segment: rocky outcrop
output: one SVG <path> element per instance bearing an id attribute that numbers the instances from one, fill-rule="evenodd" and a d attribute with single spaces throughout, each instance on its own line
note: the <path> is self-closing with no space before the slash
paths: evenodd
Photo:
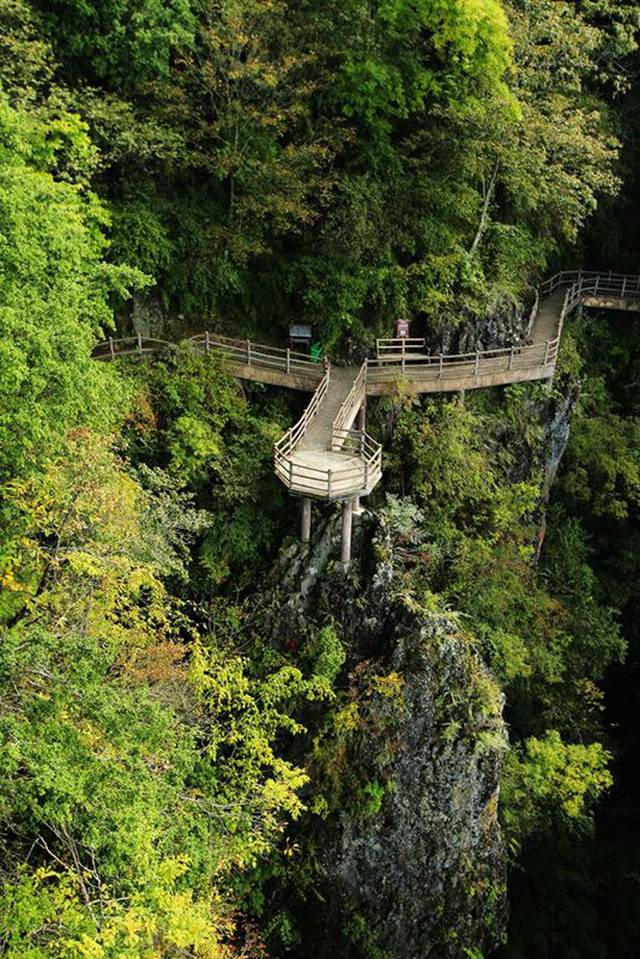
<path id="1" fill-rule="evenodd" d="M 506 294 L 501 294 L 489 309 L 480 315 L 462 310 L 463 320 L 462 325 L 447 331 L 441 344 L 434 344 L 434 352 L 463 353 L 508 347 L 526 342 L 530 331 L 530 322 L 535 300 L 534 290 L 521 302 Z"/>
<path id="2" fill-rule="evenodd" d="M 578 381 L 571 381 L 562 392 L 556 396 L 545 420 L 544 454 L 544 467 L 543 498 L 547 500 L 552 487 L 563 455 L 568 445 L 572 415 L 580 394 L 580 387 Z"/>
<path id="3" fill-rule="evenodd" d="M 365 512 L 356 520 L 356 561 L 346 575 L 338 563 L 338 517 L 326 523 L 310 547 L 293 544 L 280 559 L 271 627 L 279 643 L 295 643 L 310 626 L 332 622 L 347 651 L 341 692 L 346 718 L 318 735 L 310 768 L 315 779 L 312 794 L 324 796 L 325 817 L 307 825 L 318 856 L 320 879 L 315 921 L 322 932 L 322 943 L 313 955 L 418 959 L 455 959 L 489 953 L 505 929 L 505 853 L 497 819 L 499 770 L 506 746 L 501 693 L 456 617 L 427 611 L 404 594 L 401 547 L 387 523 Z"/>
<path id="4" fill-rule="evenodd" d="M 140 293 L 133 293 L 129 320 L 135 334 L 139 333 L 146 337 L 161 337 L 165 334 L 167 325 L 167 318 L 158 300 Z"/>

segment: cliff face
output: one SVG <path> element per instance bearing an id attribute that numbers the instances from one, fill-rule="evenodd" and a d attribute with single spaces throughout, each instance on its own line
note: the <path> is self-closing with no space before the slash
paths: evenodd
<path id="1" fill-rule="evenodd" d="M 323 795 L 325 814 L 307 825 L 307 838 L 318 852 L 320 900 L 315 922 L 323 934 L 316 955 L 416 959 L 479 956 L 497 944 L 506 924 L 505 853 L 497 820 L 499 772 L 506 744 L 501 693 L 456 618 L 427 612 L 402 593 L 402 564 L 391 532 L 380 519 L 364 512 L 356 521 L 356 561 L 346 575 L 334 561 L 338 555 L 338 517 L 321 528 L 311 548 L 295 544 L 283 555 L 277 573 L 278 612 L 271 624 L 279 642 L 294 642 L 310 624 L 332 622 L 347 651 L 342 683 L 345 704 L 339 721 L 319 735 L 310 762 L 315 793 Z"/>
<path id="2" fill-rule="evenodd" d="M 570 381 L 556 399 L 544 420 L 545 427 L 544 450 L 544 469 L 543 498 L 547 500 L 556 477 L 561 460 L 568 445 L 572 415 L 580 394 L 580 384 L 575 381 Z"/>
<path id="3" fill-rule="evenodd" d="M 535 297 L 533 290 L 521 302 L 504 293 L 497 298 L 490 309 L 479 315 L 463 309 L 459 312 L 463 320 L 460 326 L 448 329 L 442 336 L 439 342 L 431 344 L 436 352 L 453 353 L 464 353 L 506 347 L 526 342 L 530 331 L 530 324 Z"/>

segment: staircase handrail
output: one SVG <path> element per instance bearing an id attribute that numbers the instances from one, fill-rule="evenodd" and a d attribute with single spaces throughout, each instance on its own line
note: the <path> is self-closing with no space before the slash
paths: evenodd
<path id="1" fill-rule="evenodd" d="M 365 400 L 366 395 L 367 373 L 368 362 L 365 358 L 349 392 L 343 402 L 332 424 L 332 437 L 335 430 L 340 430 L 346 428 L 347 423 L 351 424 L 362 404 Z"/>
<path id="2" fill-rule="evenodd" d="M 321 404 L 327 393 L 330 381 L 331 373 L 330 365 L 327 361 L 326 372 L 299 420 L 275 443 L 274 448 L 276 455 L 288 455 L 294 450 L 306 432 L 311 422 L 317 414 Z"/>

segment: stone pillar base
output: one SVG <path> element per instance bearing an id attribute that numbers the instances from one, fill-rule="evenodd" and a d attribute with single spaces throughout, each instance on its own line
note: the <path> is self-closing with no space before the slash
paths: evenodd
<path id="1" fill-rule="evenodd" d="M 343 502 L 342 523 L 342 533 L 341 562 L 345 567 L 349 565 L 351 560 L 351 546 L 352 530 L 353 508 L 353 500 L 347 500 Z"/>
<path id="2" fill-rule="evenodd" d="M 311 499 L 307 497 L 303 497 L 301 501 L 300 537 L 302 542 L 309 542 L 311 531 Z"/>

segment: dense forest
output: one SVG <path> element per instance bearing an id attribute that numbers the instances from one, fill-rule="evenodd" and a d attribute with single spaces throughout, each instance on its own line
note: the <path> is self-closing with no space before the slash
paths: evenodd
<path id="1" fill-rule="evenodd" d="M 297 543 L 297 506 L 272 473 L 272 447 L 304 407 L 301 393 L 235 380 L 222 357 L 183 347 L 146 361 L 96 362 L 91 350 L 106 337 L 142 331 L 181 340 L 202 329 L 284 345 L 290 323 L 307 324 L 334 363 L 364 357 L 402 316 L 441 353 L 512 344 L 539 281 L 561 267 L 640 272 L 640 6 L 632 0 L 0 0 L 0 954 L 8 959 L 323 959 L 630 959 L 640 954 L 640 796 L 634 774 L 640 758 L 640 316 L 583 308 L 567 320 L 554 381 L 419 397 L 407 389 L 369 402 L 369 430 L 384 443 L 384 480 L 364 504 L 349 571 L 330 549 L 340 516 L 321 506 L 310 547 Z M 334 865 L 364 849 L 356 892 Z M 486 794 L 477 820 L 467 818 L 467 787 Z M 432 845 L 415 845 L 418 806 Z"/>

